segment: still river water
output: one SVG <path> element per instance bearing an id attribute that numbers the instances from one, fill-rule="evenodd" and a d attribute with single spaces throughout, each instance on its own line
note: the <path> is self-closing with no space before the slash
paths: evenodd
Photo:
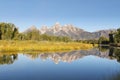
<path id="1" fill-rule="evenodd" d="M 86 50 L 82 50 L 66 52 L 60 52 L 52 53 L 48 52 L 44 53 L 36 52 L 38 53 L 20 53 L 16 54 L 12 53 L 0 53 L 0 80 L 120 80 L 120 51 L 119 49 L 109 48 L 111 49 L 103 48 L 99 48 L 101 49 L 95 48 L 97 49 Z"/>

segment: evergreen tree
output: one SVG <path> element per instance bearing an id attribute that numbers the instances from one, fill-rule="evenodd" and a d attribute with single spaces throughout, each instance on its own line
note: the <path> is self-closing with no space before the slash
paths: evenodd
<path id="1" fill-rule="evenodd" d="M 120 28 L 116 30 L 118 31 L 115 33 L 115 37 L 114 38 L 116 43 L 120 43 Z"/>
<path id="2" fill-rule="evenodd" d="M 98 41 L 99 44 L 108 44 L 109 42 L 108 38 L 101 36 Z"/>

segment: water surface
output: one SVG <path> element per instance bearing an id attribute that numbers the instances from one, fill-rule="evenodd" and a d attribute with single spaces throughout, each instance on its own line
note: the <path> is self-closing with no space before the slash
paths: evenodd
<path id="1" fill-rule="evenodd" d="M 100 48 L 100 49 L 82 50 L 66 52 L 46 53 L 37 52 L 39 53 L 19 53 L 17 54 L 13 53 L 7 54 L 9 53 L 0 53 L 0 80 L 120 80 L 120 50 L 112 48 L 110 49 L 105 49 Z"/>

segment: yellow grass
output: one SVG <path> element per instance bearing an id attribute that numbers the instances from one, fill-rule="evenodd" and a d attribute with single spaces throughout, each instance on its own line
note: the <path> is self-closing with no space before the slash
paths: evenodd
<path id="1" fill-rule="evenodd" d="M 54 42 L 40 41 L 5 41 L 7 40 L 3 41 L 4 40 L 0 41 L 0 52 L 9 51 L 58 51 L 73 50 L 88 49 L 93 48 L 93 45 L 92 44 L 88 44 L 75 42 L 67 42 L 69 43 L 61 42 Z"/>

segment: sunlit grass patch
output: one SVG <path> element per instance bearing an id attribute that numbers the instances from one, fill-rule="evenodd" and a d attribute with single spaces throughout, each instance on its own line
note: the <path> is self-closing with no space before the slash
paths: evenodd
<path id="1" fill-rule="evenodd" d="M 67 42 L 69 43 L 61 42 L 55 42 L 41 41 L 6 41 L 2 40 L 1 42 L 0 40 L 0 51 L 60 51 L 64 50 L 62 51 L 67 50 L 73 50 L 88 49 L 93 48 L 93 45 L 92 44 L 88 44 L 75 42 Z"/>

